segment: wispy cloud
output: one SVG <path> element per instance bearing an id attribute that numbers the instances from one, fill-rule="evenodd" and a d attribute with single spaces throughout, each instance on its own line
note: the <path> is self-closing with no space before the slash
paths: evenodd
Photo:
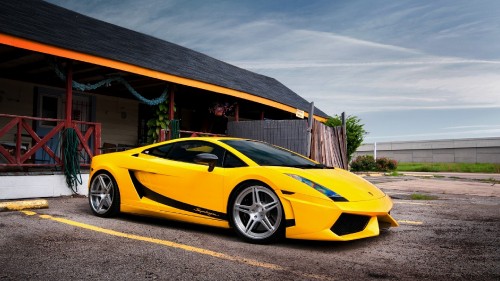
<path id="1" fill-rule="evenodd" d="M 182 45 L 238 66 L 275 78 L 308 100 L 313 101 L 326 113 L 333 114 L 346 111 L 352 114 L 372 113 L 366 123 L 372 138 L 410 138 L 450 136 L 455 137 L 472 135 L 499 134 L 498 127 L 444 132 L 443 128 L 457 127 L 457 124 L 467 124 L 469 111 L 481 116 L 481 111 L 488 111 L 489 115 L 477 118 L 490 126 L 492 118 L 500 121 L 500 72 L 500 16 L 500 2 L 496 0 L 472 1 L 463 0 L 443 1 L 424 0 L 420 1 L 329 1 L 289 2 L 285 5 L 277 5 L 272 1 L 190 1 L 164 0 L 138 1 L 126 0 L 113 2 L 105 1 L 47 0 L 91 16 Z M 418 123 L 412 125 L 428 132 L 414 134 L 403 132 L 408 121 L 404 113 L 413 110 L 420 110 L 423 117 L 429 110 L 442 112 L 441 118 L 436 118 L 432 121 L 442 126 L 434 128 Z M 388 134 L 380 124 L 387 123 L 386 116 L 388 112 L 394 112 L 391 128 L 403 133 Z"/>
<path id="2" fill-rule="evenodd" d="M 230 63 L 249 69 L 282 69 L 305 68 L 343 67 L 369 67 L 378 66 L 376 67 L 385 66 L 421 66 L 444 65 L 467 64 L 487 64 L 500 65 L 500 61 L 494 60 L 473 60 L 457 58 L 444 58 L 437 57 L 433 58 L 416 60 L 383 61 L 352 62 L 305 61 L 296 60 L 296 61 L 243 61 L 231 61 Z"/>
<path id="3" fill-rule="evenodd" d="M 500 130 L 500 124 L 498 125 L 478 125 L 460 126 L 446 127 L 443 129 L 448 130 L 455 130 L 472 129 L 476 129 L 483 128 L 489 130 Z"/>

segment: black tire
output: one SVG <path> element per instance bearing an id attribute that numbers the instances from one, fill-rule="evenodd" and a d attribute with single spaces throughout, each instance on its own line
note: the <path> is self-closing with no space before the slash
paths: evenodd
<path id="1" fill-rule="evenodd" d="M 260 244 L 267 244 L 276 241 L 284 237 L 285 215 L 279 197 L 269 187 L 257 182 L 245 184 L 239 187 L 233 192 L 228 205 L 228 209 L 229 221 L 231 226 L 241 238 L 248 242 Z"/>
<path id="2" fill-rule="evenodd" d="M 114 178 L 110 173 L 103 171 L 98 172 L 92 177 L 88 195 L 90 208 L 95 215 L 101 217 L 109 217 L 116 216 L 120 211 L 120 195 L 119 191 L 118 186 Z"/>

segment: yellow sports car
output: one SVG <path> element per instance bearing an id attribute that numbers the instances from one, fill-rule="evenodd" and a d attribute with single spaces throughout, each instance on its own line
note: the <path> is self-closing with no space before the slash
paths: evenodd
<path id="1" fill-rule="evenodd" d="M 337 168 L 326 167 L 291 151 L 259 141 L 234 138 L 200 138 L 178 139 L 124 151 L 96 156 L 92 159 L 89 186 L 89 201 L 92 212 L 99 217 L 110 217 L 120 212 L 154 216 L 225 228 L 233 228 L 244 240 L 255 243 L 268 243 L 283 237 L 298 239 L 325 240 L 350 240 L 379 235 L 379 229 L 399 225 L 390 215 L 392 203 L 389 197 L 369 182 L 347 171 Z"/>

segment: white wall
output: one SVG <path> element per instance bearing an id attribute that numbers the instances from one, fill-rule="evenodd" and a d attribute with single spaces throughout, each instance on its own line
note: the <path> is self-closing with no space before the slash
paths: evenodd
<path id="1" fill-rule="evenodd" d="M 74 194 L 72 190 L 67 186 L 64 175 L 35 175 L 19 176 L 0 176 L 0 200 L 5 199 L 15 199 L 32 198 L 51 197 L 68 196 Z M 89 174 L 82 174 L 82 184 L 77 187 L 77 194 L 88 196 L 88 192 L 87 187 Z"/>
<path id="2" fill-rule="evenodd" d="M 119 144 L 136 145 L 138 137 L 138 117 L 139 101 L 99 95 L 96 95 L 96 122 L 102 123 L 102 139 L 101 143 L 108 142 L 108 143 Z"/>
<path id="3" fill-rule="evenodd" d="M 33 112 L 33 85 L 0 78 L 0 113 L 5 114 L 32 116 Z M 15 126 L 11 131 L 1 138 L 0 141 L 10 142 L 14 142 Z M 0 129 L 11 120 L 6 118 L 0 118 Z"/>

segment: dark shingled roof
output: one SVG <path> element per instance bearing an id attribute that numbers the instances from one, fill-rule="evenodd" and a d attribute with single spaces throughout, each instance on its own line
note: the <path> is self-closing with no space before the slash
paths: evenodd
<path id="1" fill-rule="evenodd" d="M 83 53 L 107 58 L 173 75 L 204 82 L 247 93 L 284 104 L 308 112 L 310 107 L 309 102 L 304 99 L 275 79 L 246 70 L 237 67 L 184 47 L 150 36 L 85 16 L 49 3 L 37 0 L 0 0 L 0 33 L 6 34 Z M 329 117 L 325 113 L 315 108 L 315 116 Z"/>

